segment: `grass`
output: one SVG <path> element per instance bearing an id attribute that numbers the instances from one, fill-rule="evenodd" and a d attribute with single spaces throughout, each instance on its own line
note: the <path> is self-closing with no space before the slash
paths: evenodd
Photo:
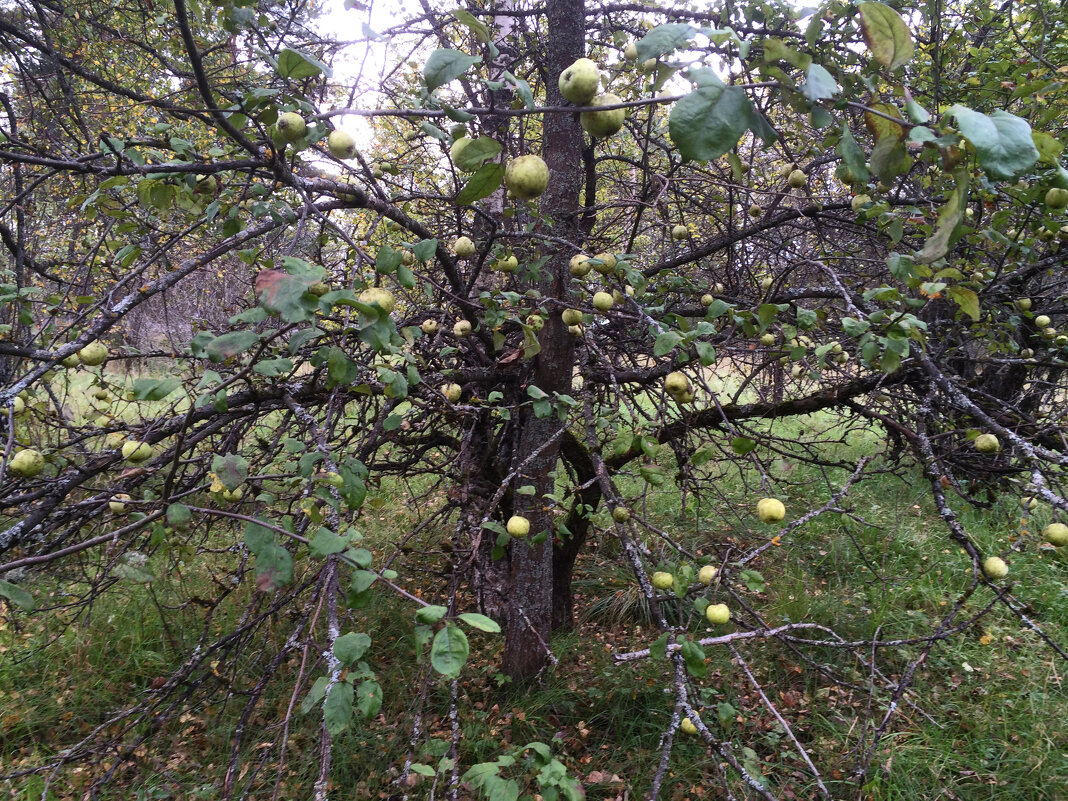
<path id="1" fill-rule="evenodd" d="M 880 801 L 912 799 L 1059 799 L 1068 783 L 1068 737 L 1058 723 L 1068 715 L 1061 663 L 1003 606 L 932 651 L 916 673 L 911 698 L 877 749 L 863 789 L 848 782 L 859 734 L 880 718 L 882 707 L 869 708 L 868 670 L 846 649 L 803 649 L 803 658 L 776 642 L 738 647 L 840 797 Z M 604 541 L 582 556 L 574 585 L 583 613 L 579 629 L 553 639 L 560 666 L 529 694 L 498 683 L 499 638 L 472 633 L 472 657 L 460 683 L 463 769 L 534 740 L 549 743 L 594 799 L 643 794 L 660 756 L 656 746 L 673 710 L 666 663 L 652 660 L 615 666 L 611 654 L 648 645 L 657 636 L 612 543 Z M 215 635 L 231 625 L 250 596 L 243 586 L 207 625 L 201 608 L 182 603 L 191 595 L 208 594 L 226 565 L 225 556 L 163 551 L 147 565 L 159 578 L 151 585 L 119 583 L 84 616 L 58 614 L 3 618 L 0 630 L 0 764 L 6 772 L 61 751 L 172 669 L 205 629 Z M 969 564 L 930 506 L 922 478 L 878 473 L 854 487 L 842 505 L 865 523 L 834 513 L 822 514 L 754 564 L 765 586 L 740 591 L 768 622 L 803 621 L 832 626 L 846 638 L 905 638 L 927 634 L 967 584 Z M 386 692 L 382 715 L 338 737 L 332 779 L 351 798 L 387 798 L 399 791 L 393 781 L 406 753 L 413 718 L 412 691 L 421 674 L 412 632 L 412 609 L 380 593 L 349 622 L 377 643 L 370 662 Z M 650 487 L 635 473 L 621 484 L 631 506 L 703 560 L 718 560 L 727 550 L 764 542 L 772 534 L 747 512 L 756 491 L 783 496 L 791 513 L 825 502 L 824 474 L 807 464 L 760 452 L 768 477 L 708 463 L 703 479 L 742 514 L 715 514 L 725 506 L 705 501 L 680 514 L 681 497 L 670 485 Z M 101 798 L 215 798 L 242 700 L 217 693 L 215 703 L 192 706 L 173 718 L 157 746 L 139 753 Z M 708 723 L 776 793 L 810 798 L 813 788 L 795 751 L 725 650 L 709 649 L 707 676 L 694 682 Z M 1068 557 L 1038 544 L 1030 534 L 1047 522 L 1043 509 L 1027 520 L 1012 497 L 989 509 L 960 508 L 961 520 L 984 553 L 1018 549 L 1009 556 L 1014 594 L 1056 642 L 1068 642 Z M 716 761 L 695 738 L 679 738 L 663 798 L 716 797 Z M 297 716 L 290 733 L 281 797 L 307 797 L 315 777 L 316 715 Z M 284 662 L 250 725 L 244 764 L 256 767 L 261 744 L 276 736 L 272 724 L 289 701 L 300 660 Z M 387 553 L 413 515 L 384 486 L 359 525 L 376 554 Z M 423 719 L 427 738 L 415 758 L 434 766 L 449 742 L 448 683 L 440 680 L 429 696 Z M 284 615 L 260 633 L 240 666 L 217 669 L 242 692 L 287 632 Z M 92 771 L 66 770 L 50 790 L 53 799 L 79 798 Z M 895 681 L 920 648 L 882 649 L 879 666 Z M 774 427 L 781 437 L 815 436 L 829 419 L 818 416 Z M 406 587 L 434 598 L 441 581 L 400 564 Z M 878 450 L 878 437 L 863 433 L 830 447 L 849 457 Z M 41 779 L 29 776 L 0 789 L 0 798 L 38 799 Z M 249 768 L 255 798 L 266 797 L 276 775 L 269 761 L 258 774 Z M 56 600 L 85 587 L 72 583 L 38 584 Z M 831 687 L 816 664 L 849 678 L 855 688 Z M 677 567 L 678 559 L 650 535 L 648 545 Z M 992 599 L 984 589 L 965 607 L 970 614 Z M 835 469 L 829 480 L 839 486 L 849 472 Z M 674 470 L 665 448 L 656 461 Z M 426 784 L 411 789 L 412 797 L 425 796 Z"/>

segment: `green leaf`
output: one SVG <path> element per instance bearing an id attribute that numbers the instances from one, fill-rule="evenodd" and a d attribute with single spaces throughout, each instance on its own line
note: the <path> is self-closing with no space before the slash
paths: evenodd
<path id="1" fill-rule="evenodd" d="M 489 43 L 490 39 L 489 31 L 487 27 L 473 15 L 465 9 L 456 9 L 450 12 L 453 17 L 459 22 L 469 28 L 480 42 L 485 43 Z"/>
<path id="2" fill-rule="evenodd" d="M 703 650 L 700 645 L 691 640 L 687 640 L 681 644 L 680 650 L 688 671 L 692 675 L 697 678 L 703 678 L 707 673 L 708 667 L 705 661 L 705 655 Z"/>
<path id="3" fill-rule="evenodd" d="M 457 677 L 466 662 L 469 654 L 469 646 L 467 638 L 463 631 L 454 625 L 448 624 L 437 632 L 432 643 L 430 658 L 432 667 L 438 672 L 448 677 Z"/>
<path id="4" fill-rule="evenodd" d="M 359 570 L 354 572 L 351 581 L 351 589 L 357 593 L 361 593 L 367 590 L 376 581 L 378 577 L 375 573 L 365 570 Z"/>
<path id="5" fill-rule="evenodd" d="M 339 681 L 330 688 L 324 707 L 324 722 L 328 732 L 333 737 L 338 736 L 348 728 L 353 716 L 354 689 L 347 681 Z"/>
<path id="6" fill-rule="evenodd" d="M 750 438 L 738 436 L 731 439 L 731 448 L 737 455 L 745 455 L 754 450 L 757 446 L 757 442 Z"/>
<path id="7" fill-rule="evenodd" d="M 336 658 L 346 666 L 352 665 L 365 654 L 370 647 L 372 642 L 371 637 L 364 633 L 350 632 L 339 637 L 334 641 L 333 652 Z"/>
<path id="8" fill-rule="evenodd" d="M 666 331 L 659 334 L 656 339 L 654 345 L 654 356 L 663 356 L 672 351 L 682 340 L 682 336 L 676 332 L 672 331 Z"/>
<path id="9" fill-rule="evenodd" d="M 801 87 L 802 94 L 812 102 L 831 98 L 840 91 L 838 86 L 830 72 L 820 65 L 813 63 L 808 67 L 806 81 Z"/>
<path id="10" fill-rule="evenodd" d="M 332 73 L 327 65 L 311 56 L 289 48 L 284 48 L 279 55 L 277 70 L 279 75 L 297 80 L 314 77 L 323 74 L 328 78 Z"/>
<path id="11" fill-rule="evenodd" d="M 205 347 L 205 352 L 210 360 L 217 363 L 243 352 L 259 342 L 259 335 L 252 331 L 235 331 L 212 339 Z"/>
<path id="12" fill-rule="evenodd" d="M 868 182 L 868 172 L 865 153 L 859 146 L 846 123 L 843 123 L 840 138 L 836 151 L 842 158 L 844 163 L 852 173 L 855 183 L 863 184 Z"/>
<path id="13" fill-rule="evenodd" d="M 757 593 L 765 592 L 767 586 L 761 573 L 755 570 L 748 569 L 742 571 L 739 576 L 749 591 Z"/>
<path id="14" fill-rule="evenodd" d="M 320 527 L 309 543 L 309 551 L 311 555 L 320 558 L 344 551 L 348 547 L 348 543 L 344 538 L 324 527 Z"/>
<path id="15" fill-rule="evenodd" d="M 1032 131 L 1032 138 L 1037 150 L 1039 154 L 1039 160 L 1043 163 L 1052 166 L 1056 166 L 1059 158 L 1064 146 L 1059 140 L 1047 133 L 1039 131 Z"/>
<path id="16" fill-rule="evenodd" d="M 433 92 L 438 88 L 461 76 L 473 65 L 480 62 L 482 58 L 447 48 L 439 48 L 433 52 L 427 61 L 424 70 L 424 76 L 429 92 Z"/>
<path id="17" fill-rule="evenodd" d="M 326 676 L 320 676 L 313 684 L 301 705 L 301 712 L 306 715 L 313 708 L 321 702 L 325 696 L 327 687 L 330 679 Z"/>
<path id="18" fill-rule="evenodd" d="M 720 702 L 717 706 L 716 713 L 718 721 L 721 727 L 725 729 L 730 727 L 735 721 L 737 715 L 737 711 L 729 702 Z"/>
<path id="19" fill-rule="evenodd" d="M 416 259 L 421 262 L 426 262 L 433 258 L 436 252 L 438 241 L 437 239 L 425 239 L 417 243 L 413 246 L 412 251 Z"/>
<path id="20" fill-rule="evenodd" d="M 415 614 L 415 619 L 420 623 L 431 625 L 442 619 L 448 612 L 447 607 L 439 605 L 430 605 L 420 608 Z"/>
<path id="21" fill-rule="evenodd" d="M 15 605 L 25 610 L 29 611 L 34 608 L 34 601 L 32 595 L 28 592 L 20 587 L 4 580 L 0 580 L 0 597 L 6 598 Z"/>
<path id="22" fill-rule="evenodd" d="M 708 366 L 714 364 L 717 358 L 715 348 L 710 343 L 699 341 L 695 343 L 695 348 L 702 366 Z"/>
<path id="23" fill-rule="evenodd" d="M 257 555 L 255 567 L 256 587 L 259 591 L 272 592 L 290 581 L 293 573 L 293 562 L 291 554 L 283 547 L 278 545 L 270 545 L 260 549 Z"/>
<path id="24" fill-rule="evenodd" d="M 980 165 L 993 178 L 1006 179 L 1033 166 L 1039 157 L 1039 152 L 1035 145 L 1030 127 L 1026 120 L 1009 113 L 999 110 L 987 115 L 957 104 L 949 109 L 948 114 L 955 118 L 960 132 L 974 147 Z"/>
<path id="25" fill-rule="evenodd" d="M 697 29 L 690 25 L 681 23 L 670 23 L 657 26 L 636 43 L 637 55 L 637 62 L 641 63 L 651 58 L 658 58 L 674 51 L 687 44 L 697 34 Z"/>
<path id="26" fill-rule="evenodd" d="M 650 647 L 650 656 L 656 659 L 662 659 L 666 657 L 668 640 L 670 635 L 668 632 L 664 632 Z"/>
<path id="27" fill-rule="evenodd" d="M 212 470 L 227 489 L 232 491 L 242 484 L 248 477 L 248 464 L 247 459 L 235 454 L 224 456 L 214 455 L 212 463 Z"/>
<path id="28" fill-rule="evenodd" d="M 276 377 L 288 374 L 293 368 L 293 361 L 287 358 L 277 358 L 258 361 L 253 365 L 253 371 L 258 374 L 268 377 Z"/>
<path id="29" fill-rule="evenodd" d="M 455 159 L 456 166 L 463 171 L 473 171 L 481 167 L 484 162 L 497 156 L 502 150 L 501 144 L 496 140 L 489 137 L 479 137 L 472 140 L 463 148 Z"/>
<path id="30" fill-rule="evenodd" d="M 503 180 L 505 169 L 504 164 L 490 163 L 483 166 L 470 177 L 458 194 L 455 202 L 459 205 L 468 205 L 489 196 L 499 188 Z"/>
<path id="31" fill-rule="evenodd" d="M 980 319 L 980 305 L 979 298 L 976 292 L 968 288 L 954 285 L 947 288 L 947 295 L 953 299 L 964 313 L 968 315 L 973 321 L 978 322 Z"/>
<path id="32" fill-rule="evenodd" d="M 164 379 L 135 379 L 133 383 L 133 393 L 136 400 L 156 401 L 164 399 L 183 384 L 180 379 L 172 377 Z"/>
<path id="33" fill-rule="evenodd" d="M 914 52 L 914 46 L 909 29 L 898 13 L 893 9 L 878 2 L 864 2 L 859 5 L 862 32 L 865 40 L 877 61 L 890 70 L 894 70 L 910 61 Z"/>
<path id="34" fill-rule="evenodd" d="M 356 704 L 358 712 L 366 719 L 371 719 L 378 713 L 382 706 L 383 694 L 381 686 L 375 681 L 371 679 L 366 679 L 358 687 L 356 693 Z"/>
<path id="35" fill-rule="evenodd" d="M 732 149 L 749 127 L 754 117 L 751 104 L 743 89 L 735 86 L 725 87 L 707 84 L 698 88 L 678 101 L 672 109 L 669 118 L 669 133 L 681 156 L 686 160 L 705 161 L 718 158 Z"/>
<path id="36" fill-rule="evenodd" d="M 458 617 L 466 624 L 484 632 L 493 633 L 500 633 L 501 629 L 498 623 L 486 616 L 478 613 L 461 613 Z"/>
<path id="37" fill-rule="evenodd" d="M 968 195 L 969 174 L 966 168 L 958 167 L 954 172 L 956 188 L 940 211 L 935 233 L 927 239 L 921 251 L 915 254 L 914 261 L 919 264 L 930 264 L 945 256 L 953 242 L 959 237 L 958 228 L 964 218 Z"/>
<path id="38" fill-rule="evenodd" d="M 166 519 L 169 525 L 180 528 L 186 525 L 190 520 L 192 515 L 189 507 L 180 503 L 173 503 L 168 505 L 166 512 Z"/>

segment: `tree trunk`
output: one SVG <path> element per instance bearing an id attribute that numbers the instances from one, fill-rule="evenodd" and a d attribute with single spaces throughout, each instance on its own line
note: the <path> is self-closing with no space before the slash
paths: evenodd
<path id="1" fill-rule="evenodd" d="M 538 419 L 528 408 L 521 419 L 523 428 L 515 463 L 524 465 L 517 483 L 535 486 L 534 495 L 518 497 L 528 506 L 520 511 L 531 521 L 531 533 L 549 532 L 542 543 L 515 542 L 512 549 L 511 560 L 513 587 L 507 623 L 503 671 L 514 680 L 523 681 L 536 676 L 547 663 L 552 615 L 553 575 L 551 510 L 544 505 L 544 494 L 551 492 L 561 444 L 563 424 L 555 414 Z M 552 177 L 540 209 L 544 219 L 552 222 L 551 236 L 578 242 L 579 194 L 583 176 L 583 135 L 575 114 L 546 114 L 543 123 L 543 155 Z M 548 106 L 558 106 L 564 103 L 556 85 L 556 76 L 584 54 L 585 0 L 549 0 L 546 5 Z M 556 304 L 540 335 L 541 352 L 536 358 L 533 383 L 548 394 L 570 392 L 574 359 L 574 342 L 561 318 Z M 550 254 L 539 289 L 544 297 L 567 302 L 571 252 L 557 245 Z"/>

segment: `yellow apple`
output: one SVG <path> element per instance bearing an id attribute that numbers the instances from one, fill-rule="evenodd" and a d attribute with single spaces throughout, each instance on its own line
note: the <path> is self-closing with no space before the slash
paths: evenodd
<path id="1" fill-rule="evenodd" d="M 651 579 L 652 586 L 659 590 L 666 590 L 672 588 L 674 581 L 674 576 L 670 573 L 661 571 L 657 571 L 653 575 Z"/>
<path id="2" fill-rule="evenodd" d="M 1068 544 L 1068 525 L 1058 522 L 1047 525 L 1043 530 L 1043 535 L 1047 542 L 1055 546 L 1060 547 Z"/>
<path id="3" fill-rule="evenodd" d="M 705 615 L 708 622 L 715 625 L 719 625 L 727 623 L 730 619 L 730 611 L 727 605 L 722 603 L 710 604 L 706 609 Z"/>
<path id="4" fill-rule="evenodd" d="M 12 458 L 8 464 L 8 470 L 15 475 L 23 477 L 33 477 L 38 475 L 43 471 L 45 464 L 44 455 L 34 449 L 25 449 L 20 451 Z"/>
<path id="5" fill-rule="evenodd" d="M 126 508 L 126 502 L 131 501 L 131 495 L 124 493 L 119 493 L 111 498 L 109 502 L 109 507 L 110 511 L 116 514 L 120 514 L 124 512 Z"/>
<path id="6" fill-rule="evenodd" d="M 713 565 L 705 565 L 700 570 L 698 574 L 698 578 L 700 582 L 706 585 L 710 585 L 714 580 L 718 572 L 718 568 Z"/>
<path id="7" fill-rule="evenodd" d="M 504 179 L 505 185 L 517 198 L 528 200 L 540 196 L 547 188 L 550 177 L 549 169 L 543 159 L 536 155 L 525 155 L 509 161 L 506 167 Z"/>
<path id="8" fill-rule="evenodd" d="M 625 117 L 625 109 L 618 108 L 596 111 L 584 112 L 580 113 L 580 123 L 585 131 L 593 137 L 602 138 L 610 137 L 622 129 Z M 621 98 L 608 92 L 595 98 L 590 102 L 590 106 L 609 106 L 621 103 Z"/>
<path id="9" fill-rule="evenodd" d="M 994 580 L 1001 579 L 1007 576 L 1008 572 L 1008 566 L 1004 560 L 996 556 L 991 556 L 984 560 L 982 567 L 984 574 L 990 579 Z"/>
<path id="10" fill-rule="evenodd" d="M 764 498 L 759 501 L 756 508 L 756 512 L 759 519 L 765 523 L 776 523 L 783 520 L 786 512 L 784 504 L 780 500 L 773 498 Z"/>
<path id="11" fill-rule="evenodd" d="M 976 450 L 981 453 L 997 453 L 1000 449 L 1000 443 L 996 436 L 992 434 L 981 434 L 974 440 L 974 445 Z"/>
<path id="12" fill-rule="evenodd" d="M 508 534 L 514 538 L 525 538 L 530 533 L 530 523 L 528 519 L 519 515 L 512 515 L 507 522 L 506 527 Z"/>
<path id="13" fill-rule="evenodd" d="M 577 105 L 585 105 L 597 95 L 600 81 L 600 73 L 597 64 L 588 58 L 580 58 L 559 74 L 558 87 L 561 94 L 565 99 Z"/>

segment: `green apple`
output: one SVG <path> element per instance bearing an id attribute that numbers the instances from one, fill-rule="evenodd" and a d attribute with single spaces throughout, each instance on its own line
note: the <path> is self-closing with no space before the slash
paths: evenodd
<path id="1" fill-rule="evenodd" d="M 1031 298 L 1019 298 L 1014 301 L 1014 305 L 1017 310 L 1022 311 L 1026 311 L 1030 310 L 1032 303 Z"/>
<path id="2" fill-rule="evenodd" d="M 1008 572 L 1008 566 L 1004 560 L 996 556 L 991 556 L 984 560 L 982 567 L 984 574 L 990 579 L 994 580 L 1001 579 L 1007 576 Z"/>
<path id="3" fill-rule="evenodd" d="M 777 523 L 784 519 L 786 511 L 784 504 L 780 500 L 773 498 L 764 498 L 759 501 L 756 508 L 756 512 L 759 519 L 765 523 Z"/>
<path id="4" fill-rule="evenodd" d="M 690 234 L 689 229 L 684 223 L 673 226 L 671 234 L 673 239 L 677 241 L 681 241 L 687 239 Z"/>
<path id="5" fill-rule="evenodd" d="M 12 412 L 16 417 L 24 413 L 26 408 L 25 401 L 20 397 L 16 396 L 12 401 Z"/>
<path id="6" fill-rule="evenodd" d="M 589 274 L 592 268 L 589 257 L 584 254 L 577 254 L 570 259 L 569 268 L 571 275 L 580 278 L 584 277 Z"/>
<path id="7" fill-rule="evenodd" d="M 1043 530 L 1043 535 L 1047 542 L 1055 546 L 1060 547 L 1068 544 L 1068 525 L 1058 522 L 1047 525 Z"/>
<path id="8" fill-rule="evenodd" d="M 309 294 L 317 297 L 321 297 L 330 292 L 331 288 L 329 284 L 321 280 L 310 285 L 307 290 Z"/>
<path id="9" fill-rule="evenodd" d="M 288 112 L 280 115 L 277 121 L 276 126 L 279 134 L 283 140 L 290 143 L 299 140 L 305 135 L 307 128 L 305 120 L 296 112 Z"/>
<path id="10" fill-rule="evenodd" d="M 408 250 L 402 250 L 402 264 L 406 266 L 411 266 L 415 264 L 416 259 L 414 253 Z"/>
<path id="11" fill-rule="evenodd" d="M 465 338 L 472 333 L 472 325 L 467 319 L 461 319 L 456 322 L 453 327 L 453 335 L 459 338 Z"/>
<path id="12" fill-rule="evenodd" d="M 571 326 L 581 324 L 583 317 L 582 310 L 570 308 L 564 310 L 561 314 L 561 318 L 565 325 Z"/>
<path id="13" fill-rule="evenodd" d="M 528 316 L 525 321 L 528 326 L 535 332 L 541 331 L 544 326 L 546 320 L 539 314 L 535 313 Z"/>
<path id="14" fill-rule="evenodd" d="M 514 255 L 510 255 L 496 261 L 495 266 L 496 269 L 502 272 L 509 273 L 514 273 L 518 267 L 518 258 Z"/>
<path id="15" fill-rule="evenodd" d="M 664 386 L 666 391 L 672 395 L 678 395 L 690 391 L 690 382 L 687 376 L 681 372 L 676 371 L 670 373 L 666 376 Z"/>
<path id="16" fill-rule="evenodd" d="M 445 384 L 441 392 L 450 403 L 456 403 L 461 399 L 462 389 L 460 385 L 455 383 Z"/>
<path id="17" fill-rule="evenodd" d="M 642 61 L 641 68 L 642 72 L 647 74 L 653 72 L 657 66 L 657 62 L 656 58 L 650 58 Z"/>
<path id="18" fill-rule="evenodd" d="M 560 73 L 558 80 L 559 91 L 566 100 L 577 105 L 585 105 L 597 95 L 600 81 L 600 72 L 596 63 L 587 58 L 579 58 L 570 66 Z"/>
<path id="19" fill-rule="evenodd" d="M 1039 504 L 1038 499 L 1030 496 L 1023 496 L 1019 502 L 1019 506 L 1025 511 L 1031 511 L 1037 508 Z"/>
<path id="20" fill-rule="evenodd" d="M 768 347 L 773 346 L 776 342 L 776 336 L 772 333 L 768 332 L 760 336 L 760 341 L 762 345 Z"/>
<path id="21" fill-rule="evenodd" d="M 38 451 L 34 449 L 25 449 L 18 452 L 7 465 L 10 472 L 18 476 L 25 477 L 34 477 L 40 474 L 44 470 L 45 462 L 43 455 Z"/>
<path id="22" fill-rule="evenodd" d="M 629 61 L 635 61 L 638 54 L 636 44 L 633 42 L 629 42 L 624 51 L 624 58 Z"/>
<path id="23" fill-rule="evenodd" d="M 760 285 L 762 291 L 766 292 L 771 289 L 774 280 L 770 277 L 766 277 L 761 280 Z"/>
<path id="24" fill-rule="evenodd" d="M 748 209 L 748 213 L 750 217 L 755 218 L 760 217 L 763 213 L 762 207 L 754 203 Z"/>
<path id="25" fill-rule="evenodd" d="M 676 402 L 681 405 L 692 403 L 696 396 L 695 392 L 691 389 L 673 396 Z"/>
<path id="26" fill-rule="evenodd" d="M 612 517 L 615 522 L 620 524 L 625 523 L 630 520 L 631 514 L 628 508 L 621 506 L 617 506 L 612 511 Z"/>
<path id="27" fill-rule="evenodd" d="M 617 108 L 598 111 L 582 112 L 580 116 L 580 123 L 584 130 L 593 137 L 602 138 L 610 137 L 622 129 L 625 117 L 625 109 Z M 609 106 L 618 104 L 622 102 L 620 98 L 614 94 L 606 93 L 595 98 L 590 102 L 590 106 Z"/>
<path id="28" fill-rule="evenodd" d="M 92 342 L 87 345 L 77 352 L 80 362 L 88 366 L 97 366 L 102 364 L 108 359 L 108 349 L 102 343 L 96 342 Z"/>
<path id="29" fill-rule="evenodd" d="M 696 735 L 699 733 L 697 728 L 688 717 L 681 720 L 680 729 L 684 734 L 691 735 Z"/>
<path id="30" fill-rule="evenodd" d="M 975 449 L 981 453 L 997 453 L 1000 449 L 1000 445 L 999 441 L 995 435 L 983 433 L 977 436 L 974 442 Z"/>
<path id="31" fill-rule="evenodd" d="M 713 565 L 705 565 L 700 570 L 698 574 L 698 580 L 705 585 L 710 585 L 714 580 L 718 572 L 718 568 Z"/>
<path id="32" fill-rule="evenodd" d="M 536 155 L 525 155 L 509 161 L 506 167 L 504 179 L 505 184 L 515 197 L 525 200 L 536 198 L 546 191 L 551 175 L 545 161 Z"/>
<path id="33" fill-rule="evenodd" d="M 388 290 L 378 287 L 368 287 L 359 294 L 359 301 L 367 305 L 377 305 L 380 309 L 387 314 L 394 310 L 396 302 L 392 293 Z"/>
<path id="34" fill-rule="evenodd" d="M 582 325 L 572 325 L 568 327 L 568 331 L 570 335 L 577 337 L 582 336 L 584 332 Z"/>
<path id="35" fill-rule="evenodd" d="M 221 496 L 224 501 L 233 503 L 241 500 L 243 496 L 243 487 L 238 487 L 233 490 L 225 489 L 222 491 Z"/>
<path id="36" fill-rule="evenodd" d="M 1034 355 L 1034 350 L 1030 348 L 1025 348 L 1020 351 L 1020 356 L 1025 359 L 1031 359 Z"/>
<path id="37" fill-rule="evenodd" d="M 328 147 L 331 154 L 336 158 L 343 160 L 352 159 L 356 153 L 356 144 L 354 138 L 347 132 L 340 130 L 333 130 L 328 137 Z"/>
<path id="38" fill-rule="evenodd" d="M 452 248 L 453 254 L 460 258 L 468 258 L 472 256 L 476 253 L 476 247 L 473 241 L 468 236 L 461 236 L 454 241 Z"/>
<path id="39" fill-rule="evenodd" d="M 709 306 L 716 301 L 714 295 L 706 294 L 701 297 L 701 305 L 705 306 Z"/>
<path id="40" fill-rule="evenodd" d="M 807 176 L 801 169 L 793 169 L 788 176 L 788 185 L 794 189 L 799 189 L 805 186 L 807 182 Z"/>
<path id="41" fill-rule="evenodd" d="M 651 582 L 653 587 L 659 590 L 666 590 L 671 588 L 674 583 L 674 576 L 670 573 L 661 571 L 657 571 L 652 575 Z"/>
<path id="42" fill-rule="evenodd" d="M 1051 323 L 1050 317 L 1046 315 L 1040 315 L 1034 318 L 1034 323 L 1036 328 L 1043 329 L 1049 327 Z"/>
<path id="43" fill-rule="evenodd" d="M 519 515 L 513 515 L 508 520 L 506 526 L 507 533 L 514 538 L 525 538 L 530 533 L 530 523 L 528 519 Z"/>
<path id="44" fill-rule="evenodd" d="M 1045 203 L 1049 208 L 1058 210 L 1068 207 L 1068 189 L 1053 187 L 1048 190 L 1045 196 Z"/>
<path id="45" fill-rule="evenodd" d="M 123 444 L 121 452 L 124 459 L 135 464 L 150 460 L 154 454 L 154 450 L 151 444 L 147 442 L 130 440 Z"/>
<path id="46" fill-rule="evenodd" d="M 425 319 L 420 326 L 423 333 L 429 336 L 433 336 L 439 329 L 439 324 L 437 320 L 431 319 Z"/>
<path id="47" fill-rule="evenodd" d="M 614 273 L 617 265 L 617 260 L 614 254 L 605 252 L 601 252 L 595 256 L 596 263 L 592 265 L 594 270 L 603 275 L 610 275 Z"/>
<path id="48" fill-rule="evenodd" d="M 716 625 L 721 625 L 727 623 L 730 619 L 730 611 L 727 605 L 722 603 L 712 604 L 706 607 L 705 616 L 709 623 Z"/>
<path id="49" fill-rule="evenodd" d="M 109 508 L 112 513 L 119 514 L 123 513 L 126 508 L 127 502 L 131 500 L 131 495 L 124 493 L 119 493 L 111 498 L 109 501 Z"/>
<path id="50" fill-rule="evenodd" d="M 613 297 L 609 292 L 600 291 L 595 293 L 592 300 L 593 306 L 599 311 L 606 312 L 612 308 L 615 302 Z"/>
<path id="51" fill-rule="evenodd" d="M 60 363 L 63 367 L 72 368 L 79 366 L 81 361 L 77 353 L 74 353 L 62 359 Z"/>

